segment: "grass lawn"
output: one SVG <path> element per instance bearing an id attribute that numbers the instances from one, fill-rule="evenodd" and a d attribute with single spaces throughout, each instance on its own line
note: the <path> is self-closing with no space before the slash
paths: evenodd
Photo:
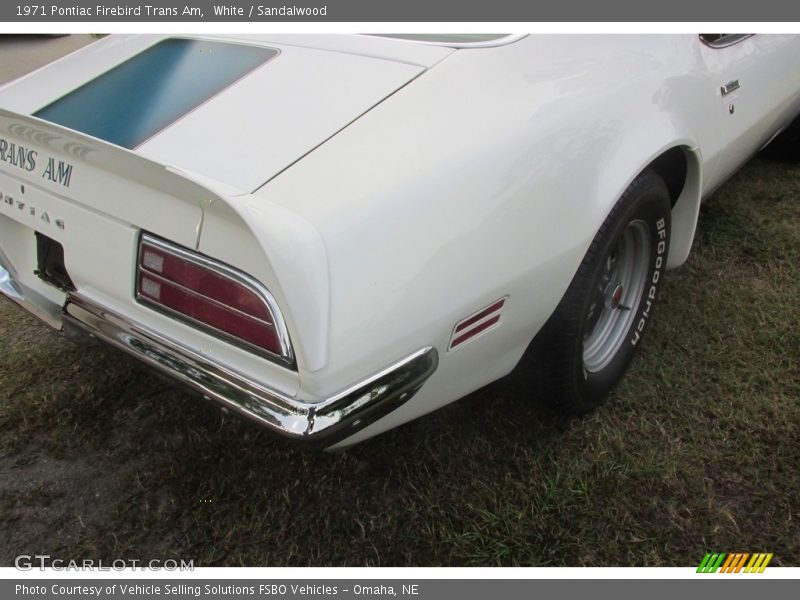
<path id="1" fill-rule="evenodd" d="M 144 372 L 112 349 L 73 346 L 8 303 L 0 302 L 0 565 L 10 565 L 17 554 L 43 553 L 66 559 L 193 558 L 196 566 L 359 565 L 697 565 L 707 551 L 775 552 L 772 566 L 800 564 L 800 165 L 754 160 L 705 204 L 692 256 L 683 268 L 669 273 L 648 335 L 625 380 L 601 410 L 581 419 L 563 420 L 507 382 L 497 383 L 437 412 L 338 455 L 305 453 L 237 418 L 222 418 L 216 410 Z"/>

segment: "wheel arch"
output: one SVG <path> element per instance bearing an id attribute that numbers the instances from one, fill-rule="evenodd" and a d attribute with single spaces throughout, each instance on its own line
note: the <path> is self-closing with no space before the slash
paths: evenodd
<path id="1" fill-rule="evenodd" d="M 642 171 L 650 169 L 657 173 L 665 182 L 670 193 L 672 204 L 672 221 L 669 256 L 667 262 L 667 269 L 674 269 L 683 264 L 688 257 L 694 238 L 701 199 L 702 163 L 699 149 L 688 145 L 676 145 L 665 150 L 650 162 Z"/>
<path id="2" fill-rule="evenodd" d="M 615 183 L 613 188 L 617 193 L 609 193 L 607 197 L 619 198 L 624 191 L 644 171 L 651 170 L 658 174 L 666 183 L 672 201 L 670 247 L 667 265 L 668 271 L 681 266 L 687 259 L 693 242 L 701 202 L 703 174 L 703 163 L 701 151 L 695 144 L 684 140 L 677 140 L 663 145 L 644 162 L 636 163 L 637 167 L 631 168 L 634 163 L 629 163 L 626 169 L 629 178 L 622 183 Z"/>

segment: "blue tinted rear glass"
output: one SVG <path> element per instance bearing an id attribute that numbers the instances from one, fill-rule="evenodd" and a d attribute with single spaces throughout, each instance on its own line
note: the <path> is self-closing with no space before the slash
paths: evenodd
<path id="1" fill-rule="evenodd" d="M 138 54 L 34 113 L 37 117 L 76 130 L 130 149 L 137 146 L 277 54 L 276 50 L 262 47 L 188 39 L 167 39 Z"/>

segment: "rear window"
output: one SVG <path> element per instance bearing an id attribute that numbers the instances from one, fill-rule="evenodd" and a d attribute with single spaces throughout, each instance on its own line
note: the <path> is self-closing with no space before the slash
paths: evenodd
<path id="1" fill-rule="evenodd" d="M 199 40 L 172 38 L 159 42 L 34 113 L 37 117 L 130 149 L 134 148 L 242 77 L 278 54 L 277 50 L 263 47 Z"/>

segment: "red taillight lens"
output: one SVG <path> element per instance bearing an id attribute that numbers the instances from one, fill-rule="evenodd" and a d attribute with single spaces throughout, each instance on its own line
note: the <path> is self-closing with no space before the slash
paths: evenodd
<path id="1" fill-rule="evenodd" d="M 271 322 L 271 316 L 268 307 L 253 291 L 242 285 L 207 268 L 202 267 L 185 259 L 153 246 L 145 242 L 142 246 L 140 256 L 142 269 L 203 296 L 262 320 Z"/>
<path id="2" fill-rule="evenodd" d="M 259 283 L 243 273 L 195 253 L 179 248 L 144 233 L 140 242 L 137 282 L 137 298 L 142 302 L 162 309 L 225 338 L 230 338 L 264 350 L 285 362 L 291 362 L 291 354 L 283 328 L 276 321 L 274 303 L 266 290 Z"/>

